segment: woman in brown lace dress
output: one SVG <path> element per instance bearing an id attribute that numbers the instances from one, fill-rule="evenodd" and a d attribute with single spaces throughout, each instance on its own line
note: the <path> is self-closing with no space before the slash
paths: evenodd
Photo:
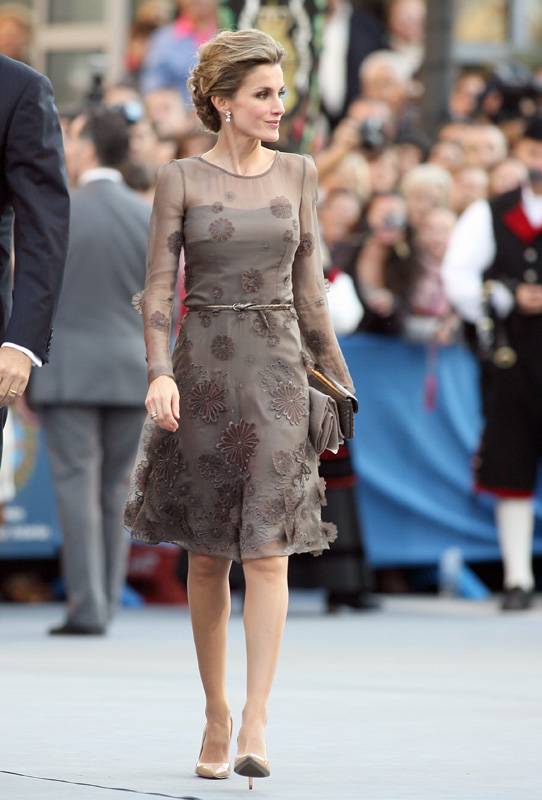
<path id="1" fill-rule="evenodd" d="M 230 605 L 228 577 L 232 559 L 243 564 L 246 583 L 244 618 L 247 647 L 247 697 L 238 738 L 237 773 L 255 777 L 269 775 L 265 744 L 266 708 L 280 648 L 287 607 L 287 556 L 301 552 L 321 553 L 337 532 L 320 520 L 324 486 L 318 475 L 318 460 L 308 436 L 309 406 L 306 359 L 316 360 L 340 382 L 351 387 L 351 381 L 329 319 L 319 249 L 316 215 L 317 173 L 311 159 L 272 151 L 261 144 L 278 141 L 282 107 L 284 49 L 265 33 L 247 30 L 221 33 L 201 48 L 200 60 L 189 83 L 197 113 L 205 127 L 219 133 L 215 146 L 202 156 L 170 162 L 160 172 L 151 224 L 146 284 L 142 299 L 150 385 L 146 405 L 150 417 L 145 427 L 125 520 L 134 538 L 147 543 L 174 542 L 189 551 L 188 597 L 199 666 L 206 698 L 206 730 L 196 772 L 203 777 L 229 776 L 230 709 L 225 690 L 226 636 Z M 171 359 L 169 344 L 172 303 L 181 247 L 185 257 L 186 314 Z"/>

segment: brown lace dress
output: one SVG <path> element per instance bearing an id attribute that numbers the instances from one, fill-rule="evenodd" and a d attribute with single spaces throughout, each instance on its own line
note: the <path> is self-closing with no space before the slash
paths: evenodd
<path id="1" fill-rule="evenodd" d="M 134 539 L 148 543 L 171 542 L 198 553 L 238 560 L 303 552 L 321 553 L 336 536 L 335 527 L 320 520 L 320 509 L 324 502 L 324 481 L 318 476 L 318 459 L 308 437 L 309 399 L 305 362 L 312 358 L 348 387 L 352 383 L 329 319 L 319 248 L 316 212 L 317 172 L 309 157 L 278 153 L 268 171 L 256 176 L 237 176 L 198 157 L 169 162 L 160 173 L 154 205 L 147 261 L 147 279 L 140 306 L 144 316 L 149 382 L 161 374 L 174 377 L 182 399 L 178 431 L 170 434 L 146 420 L 124 520 Z M 185 255 L 186 314 L 171 359 L 169 343 L 174 291 L 181 247 Z M 270 311 L 242 307 L 247 303 L 284 306 Z M 211 309 L 207 306 L 242 304 L 234 309 Z"/>

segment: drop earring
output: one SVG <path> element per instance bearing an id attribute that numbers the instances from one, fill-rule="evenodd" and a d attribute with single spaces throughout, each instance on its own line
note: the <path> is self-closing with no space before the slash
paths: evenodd
<path id="1" fill-rule="evenodd" d="M 231 111 L 229 110 L 228 109 L 225 113 L 226 118 L 226 122 L 229 123 L 231 122 Z"/>

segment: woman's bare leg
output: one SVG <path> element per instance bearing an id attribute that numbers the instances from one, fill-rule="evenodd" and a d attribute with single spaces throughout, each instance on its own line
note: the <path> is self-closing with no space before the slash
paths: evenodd
<path id="1" fill-rule="evenodd" d="M 188 594 L 190 613 L 199 669 L 206 700 L 207 733 L 203 750 L 200 760 L 207 763 L 229 761 L 230 707 L 226 693 L 226 669 L 227 625 L 231 610 L 231 598 L 229 584 L 230 559 L 221 558 L 189 553 Z"/>
<path id="2" fill-rule="evenodd" d="M 266 758 L 265 737 L 265 727 L 267 720 L 267 704 L 279 656 L 288 605 L 288 585 L 287 581 L 288 557 L 268 557 L 244 561 L 243 566 L 246 584 L 244 611 L 247 657 L 247 698 L 242 717 L 242 724 L 238 738 L 238 754 L 250 752 Z"/>

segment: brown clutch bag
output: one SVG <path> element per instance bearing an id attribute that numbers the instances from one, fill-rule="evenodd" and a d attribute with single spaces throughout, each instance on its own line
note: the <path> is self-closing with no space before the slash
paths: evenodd
<path id="1" fill-rule="evenodd" d="M 354 416 L 358 410 L 358 402 L 355 396 L 327 374 L 319 366 L 315 365 L 308 368 L 308 382 L 310 387 L 330 397 L 335 401 L 337 408 L 339 429 L 341 437 L 345 440 L 353 438 L 354 434 Z"/>

